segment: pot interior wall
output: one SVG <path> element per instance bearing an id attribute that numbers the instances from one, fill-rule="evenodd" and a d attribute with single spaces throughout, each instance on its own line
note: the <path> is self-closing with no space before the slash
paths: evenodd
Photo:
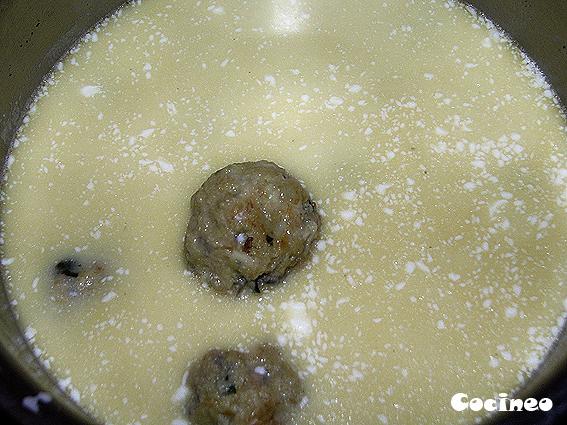
<path id="1" fill-rule="evenodd" d="M 0 0 L 0 158 L 6 158 L 10 144 L 26 113 L 32 96 L 44 77 L 61 57 L 69 50 L 79 37 L 119 6 L 125 0 L 40 0 L 36 1 Z M 96 422 L 87 416 L 60 390 L 53 379 L 38 362 L 25 342 L 15 320 L 2 282 L 0 283 L 0 408 L 10 413 L 22 424 L 55 423 L 82 424 Z M 55 401 L 45 404 L 40 401 L 38 413 L 23 406 L 24 397 L 35 396 L 41 391 L 49 391 Z M 34 399 L 25 399 L 33 405 Z"/>

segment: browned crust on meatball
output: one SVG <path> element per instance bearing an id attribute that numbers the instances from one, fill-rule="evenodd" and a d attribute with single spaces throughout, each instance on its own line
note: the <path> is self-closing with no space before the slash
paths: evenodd
<path id="1" fill-rule="evenodd" d="M 298 180 L 276 164 L 266 161 L 258 161 L 232 164 L 212 174 L 191 198 L 191 214 L 185 237 L 185 252 L 190 269 L 206 278 L 209 284 L 219 292 L 237 292 L 245 286 L 251 287 L 260 293 L 267 285 L 279 283 L 291 269 L 309 257 L 311 248 L 318 238 L 321 221 L 316 206 Z"/>
<path id="2" fill-rule="evenodd" d="M 286 362 L 278 348 L 265 344 L 256 347 L 249 353 L 232 350 L 210 350 L 199 360 L 190 367 L 188 380 L 189 398 L 187 405 L 187 412 L 192 425 L 284 425 L 288 423 L 291 415 L 298 407 L 303 396 L 303 391 L 300 379 L 290 364 Z"/>

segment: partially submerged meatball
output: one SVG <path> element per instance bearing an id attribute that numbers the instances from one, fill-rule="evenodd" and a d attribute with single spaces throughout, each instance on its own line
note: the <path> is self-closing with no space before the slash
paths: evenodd
<path id="1" fill-rule="evenodd" d="M 83 261 L 72 258 L 67 258 L 57 263 L 53 270 L 52 292 L 55 299 L 59 301 L 65 301 L 72 298 L 81 297 L 92 289 L 97 283 L 102 282 L 107 278 L 106 268 L 101 261 Z"/>
<path id="2" fill-rule="evenodd" d="M 195 425 L 284 425 L 289 423 L 289 417 L 299 405 L 303 396 L 301 380 L 290 364 L 286 362 L 281 353 L 276 347 L 266 344 L 258 346 L 248 353 L 231 350 L 210 350 L 198 361 L 191 365 L 188 378 L 189 396 L 187 410 L 191 423 Z"/>
<path id="3" fill-rule="evenodd" d="M 186 258 L 191 269 L 207 278 L 210 285 L 219 292 L 239 291 L 247 285 L 257 292 L 261 292 L 266 286 L 280 282 L 287 272 L 297 264 L 308 258 L 313 243 L 317 240 L 321 220 L 315 204 L 297 179 L 272 162 L 260 161 L 232 164 L 212 174 L 191 198 L 191 215 L 185 237 Z"/>

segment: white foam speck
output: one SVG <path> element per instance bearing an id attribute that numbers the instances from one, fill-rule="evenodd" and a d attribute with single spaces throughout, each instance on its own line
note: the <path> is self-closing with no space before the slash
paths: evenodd
<path id="1" fill-rule="evenodd" d="M 114 299 L 119 295 L 114 292 L 115 291 L 109 291 L 108 293 L 104 295 L 101 299 L 101 302 L 105 303 L 110 301 Z"/>
<path id="2" fill-rule="evenodd" d="M 166 108 L 167 112 L 171 115 L 176 115 L 177 113 L 177 109 L 175 103 L 171 101 L 167 101 L 166 104 Z"/>
<path id="3" fill-rule="evenodd" d="M 363 373 L 356 369 L 353 369 L 352 372 L 351 376 L 348 379 L 354 382 L 358 381 L 364 378 L 364 377 Z"/>
<path id="4" fill-rule="evenodd" d="M 360 92 L 362 88 L 361 86 L 357 84 L 353 84 L 348 87 L 348 91 L 351 93 L 356 93 Z"/>
<path id="5" fill-rule="evenodd" d="M 372 134 L 373 133 L 373 129 L 369 127 L 367 128 L 366 129 L 364 133 L 366 137 L 367 136 L 368 136 Z"/>
<path id="6" fill-rule="evenodd" d="M 264 367 L 260 366 L 256 367 L 255 366 L 254 372 L 259 375 L 266 375 L 267 371 Z"/>
<path id="7" fill-rule="evenodd" d="M 235 132 L 233 130 L 229 130 L 225 132 L 225 136 L 228 137 L 232 138 L 236 136 Z"/>
<path id="8" fill-rule="evenodd" d="M 320 240 L 316 242 L 316 247 L 318 251 L 324 251 L 326 248 L 326 242 L 324 240 Z"/>
<path id="9" fill-rule="evenodd" d="M 492 217 L 499 213 L 501 207 L 505 205 L 508 201 L 505 199 L 501 199 L 496 201 L 489 206 L 489 213 L 490 217 Z"/>
<path id="10" fill-rule="evenodd" d="M 459 280 L 460 279 L 460 275 L 455 273 L 449 273 L 448 276 L 451 281 L 455 282 Z"/>
<path id="11" fill-rule="evenodd" d="M 278 335 L 277 338 L 278 344 L 283 347 L 283 346 L 287 344 L 287 339 L 285 335 Z"/>
<path id="12" fill-rule="evenodd" d="M 158 160 L 157 162 L 161 169 L 165 172 L 171 172 L 174 170 L 174 166 L 170 163 L 162 160 Z"/>
<path id="13" fill-rule="evenodd" d="M 217 15 L 221 15 L 225 13 L 224 6 L 212 5 L 208 7 L 208 11 L 212 12 L 212 13 Z"/>
<path id="14" fill-rule="evenodd" d="M 3 258 L 0 262 L 3 266 L 11 265 L 16 260 L 13 258 Z"/>
<path id="15" fill-rule="evenodd" d="M 416 267 L 415 263 L 413 262 L 408 262 L 407 264 L 406 262 L 405 270 L 407 274 L 411 274 L 415 271 Z"/>
<path id="16" fill-rule="evenodd" d="M 376 192 L 381 195 L 383 195 L 386 191 L 387 189 L 391 188 L 391 184 L 384 183 L 382 184 L 378 184 L 375 188 Z"/>
<path id="17" fill-rule="evenodd" d="M 506 317 L 509 318 L 513 318 L 517 316 L 517 309 L 514 307 L 507 307 L 505 311 Z"/>
<path id="18" fill-rule="evenodd" d="M 437 323 L 437 328 L 441 330 L 446 328 L 445 324 L 443 320 L 439 320 Z"/>
<path id="19" fill-rule="evenodd" d="M 36 335 L 37 332 L 33 327 L 29 326 L 24 330 L 24 336 L 28 341 L 32 341 Z"/>
<path id="20" fill-rule="evenodd" d="M 291 329 L 297 337 L 309 336 L 312 332 L 312 327 L 307 313 L 306 304 L 299 302 L 282 303 L 282 307 L 286 310 L 288 318 L 288 324 L 290 325 Z"/>
<path id="21" fill-rule="evenodd" d="M 440 127 L 436 127 L 435 132 L 437 135 L 441 136 L 445 136 L 449 134 L 448 131 Z"/>
<path id="22" fill-rule="evenodd" d="M 495 368 L 499 366 L 499 360 L 496 358 L 492 356 L 490 356 L 490 358 L 489 363 L 490 367 Z"/>
<path id="23" fill-rule="evenodd" d="M 383 210 L 385 214 L 390 215 L 390 216 L 394 214 L 394 213 L 393 209 L 389 208 L 384 208 Z"/>
<path id="24" fill-rule="evenodd" d="M 388 423 L 388 419 L 385 415 L 381 414 L 379 416 L 378 414 L 378 419 L 382 424 L 387 425 Z"/>
<path id="25" fill-rule="evenodd" d="M 351 220 L 354 218 L 356 213 L 352 210 L 350 209 L 348 210 L 344 210 L 340 212 L 341 217 L 346 220 Z"/>
<path id="26" fill-rule="evenodd" d="M 476 184 L 473 182 L 466 182 L 463 186 L 463 188 L 469 191 L 471 191 L 475 189 L 476 188 Z"/>
<path id="27" fill-rule="evenodd" d="M 150 136 L 154 133 L 155 129 L 156 128 L 150 128 L 143 130 L 139 135 L 140 137 L 145 138 L 149 137 Z"/>
<path id="28" fill-rule="evenodd" d="M 416 265 L 422 272 L 426 273 L 430 273 L 430 269 L 421 261 L 416 261 Z"/>
<path id="29" fill-rule="evenodd" d="M 325 103 L 326 107 L 330 109 L 334 109 L 344 103 L 344 99 L 340 97 L 335 96 L 331 96 Z"/>
<path id="30" fill-rule="evenodd" d="M 86 97 L 90 97 L 94 96 L 98 94 L 102 91 L 101 87 L 96 85 L 86 85 L 82 87 L 81 87 L 80 91 L 82 95 Z"/>
<path id="31" fill-rule="evenodd" d="M 276 86 L 276 80 L 274 76 L 272 75 L 265 75 L 264 77 L 264 81 L 268 83 L 271 86 Z"/>
<path id="32" fill-rule="evenodd" d="M 22 399 L 22 406 L 28 410 L 32 412 L 37 414 L 39 411 L 39 402 L 46 403 L 50 403 L 52 400 L 52 396 L 48 393 L 44 392 L 40 392 L 34 396 L 27 396 Z"/>
<path id="33" fill-rule="evenodd" d="M 175 393 L 172 397 L 172 401 L 175 402 L 180 402 L 184 401 L 189 393 L 187 385 L 184 384 L 179 387 L 178 388 Z"/>
<path id="34" fill-rule="evenodd" d="M 72 378 L 69 377 L 65 378 L 58 380 L 58 385 L 61 390 L 66 390 L 67 388 L 71 383 L 71 379 Z"/>
<path id="35" fill-rule="evenodd" d="M 70 392 L 69 393 L 70 398 L 77 403 L 79 403 L 81 398 L 79 390 L 75 388 L 71 388 Z"/>
<path id="36" fill-rule="evenodd" d="M 347 191 L 342 194 L 342 198 L 346 200 L 352 201 L 356 199 L 356 192 L 354 191 Z"/>

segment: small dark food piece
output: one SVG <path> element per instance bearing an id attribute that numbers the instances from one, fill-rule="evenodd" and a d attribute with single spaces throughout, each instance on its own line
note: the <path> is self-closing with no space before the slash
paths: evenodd
<path id="1" fill-rule="evenodd" d="M 239 291 L 247 285 L 260 293 L 266 285 L 278 283 L 291 268 L 308 257 L 311 247 L 318 237 L 321 218 L 307 192 L 296 179 L 274 163 L 265 161 L 232 164 L 212 174 L 191 198 L 191 215 L 185 237 L 186 258 L 192 270 L 206 277 L 213 288 L 220 292 Z"/>
<path id="2" fill-rule="evenodd" d="M 290 365 L 286 362 L 277 348 L 266 344 L 257 347 L 248 354 L 233 350 L 210 350 L 199 360 L 190 367 L 188 380 L 189 394 L 187 409 L 191 423 L 195 425 L 284 425 L 289 423 L 289 418 L 294 409 L 298 407 L 303 395 L 301 382 L 297 374 Z"/>
<path id="3" fill-rule="evenodd" d="M 52 288 L 55 300 L 65 300 L 82 296 L 92 288 L 95 283 L 104 281 L 106 276 L 106 271 L 104 265 L 97 261 L 83 262 L 70 258 L 61 261 L 56 264 L 53 271 L 53 277 Z"/>

